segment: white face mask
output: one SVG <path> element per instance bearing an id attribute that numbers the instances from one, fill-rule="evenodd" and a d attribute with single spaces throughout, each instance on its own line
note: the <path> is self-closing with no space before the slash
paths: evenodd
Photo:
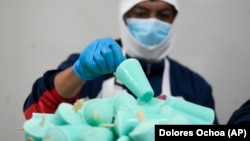
<path id="1" fill-rule="evenodd" d="M 127 21 L 127 24 L 128 28 L 135 39 L 140 43 L 144 45 L 144 47 L 146 47 L 150 48 L 161 43 L 168 35 L 171 27 L 171 24 L 159 20 L 154 18 L 144 18 L 146 19 L 138 18 L 129 18 L 125 21 Z"/>

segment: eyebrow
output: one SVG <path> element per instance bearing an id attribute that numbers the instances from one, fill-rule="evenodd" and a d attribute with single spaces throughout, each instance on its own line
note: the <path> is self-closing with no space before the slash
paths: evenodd
<path id="1" fill-rule="evenodd" d="M 135 7 L 135 9 L 139 9 L 149 11 L 149 9 L 139 5 Z"/>
<path id="2" fill-rule="evenodd" d="M 171 7 L 168 7 L 164 8 L 158 11 L 162 11 L 160 12 L 165 11 L 173 11 L 174 13 L 175 9 Z M 136 8 L 147 11 L 151 11 L 149 9 L 139 5 L 138 4 L 135 8 L 136 10 Z"/>

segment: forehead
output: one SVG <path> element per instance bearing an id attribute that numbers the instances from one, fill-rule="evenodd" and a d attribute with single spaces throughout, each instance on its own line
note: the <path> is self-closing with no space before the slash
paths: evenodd
<path id="1" fill-rule="evenodd" d="M 131 10 L 133 9 L 140 8 L 147 10 L 167 10 L 167 9 L 171 10 L 175 10 L 175 8 L 170 4 L 164 1 L 156 0 L 152 1 L 145 1 L 141 2 L 134 6 Z"/>

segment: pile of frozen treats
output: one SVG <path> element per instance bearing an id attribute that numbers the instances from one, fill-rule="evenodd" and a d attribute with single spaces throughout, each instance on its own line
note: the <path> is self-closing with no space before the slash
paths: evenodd
<path id="1" fill-rule="evenodd" d="M 154 129 L 155 125 L 177 125 L 175 124 L 196 125 L 213 124 L 215 116 L 214 112 L 212 109 L 192 103 L 180 98 L 169 95 L 165 100 L 159 99 L 153 97 L 154 93 L 145 76 L 138 61 L 134 59 L 127 59 L 119 65 L 115 73 L 116 77 L 130 89 L 136 97 L 135 97 L 128 93 L 122 92 L 112 97 L 89 99 L 90 100 L 80 99 L 73 104 L 65 103 L 61 103 L 58 107 L 55 113 L 51 114 L 45 113 L 33 113 L 32 118 L 24 122 L 23 126 L 25 138 L 25 141 L 150 141 L 154 140 Z"/>

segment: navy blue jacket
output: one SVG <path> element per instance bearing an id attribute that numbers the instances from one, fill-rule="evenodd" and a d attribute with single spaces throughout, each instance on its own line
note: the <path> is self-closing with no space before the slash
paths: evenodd
<path id="1" fill-rule="evenodd" d="M 250 125 L 250 99 L 249 99 L 243 103 L 239 108 L 234 111 L 229 119 L 227 124 L 230 125 Z"/>

